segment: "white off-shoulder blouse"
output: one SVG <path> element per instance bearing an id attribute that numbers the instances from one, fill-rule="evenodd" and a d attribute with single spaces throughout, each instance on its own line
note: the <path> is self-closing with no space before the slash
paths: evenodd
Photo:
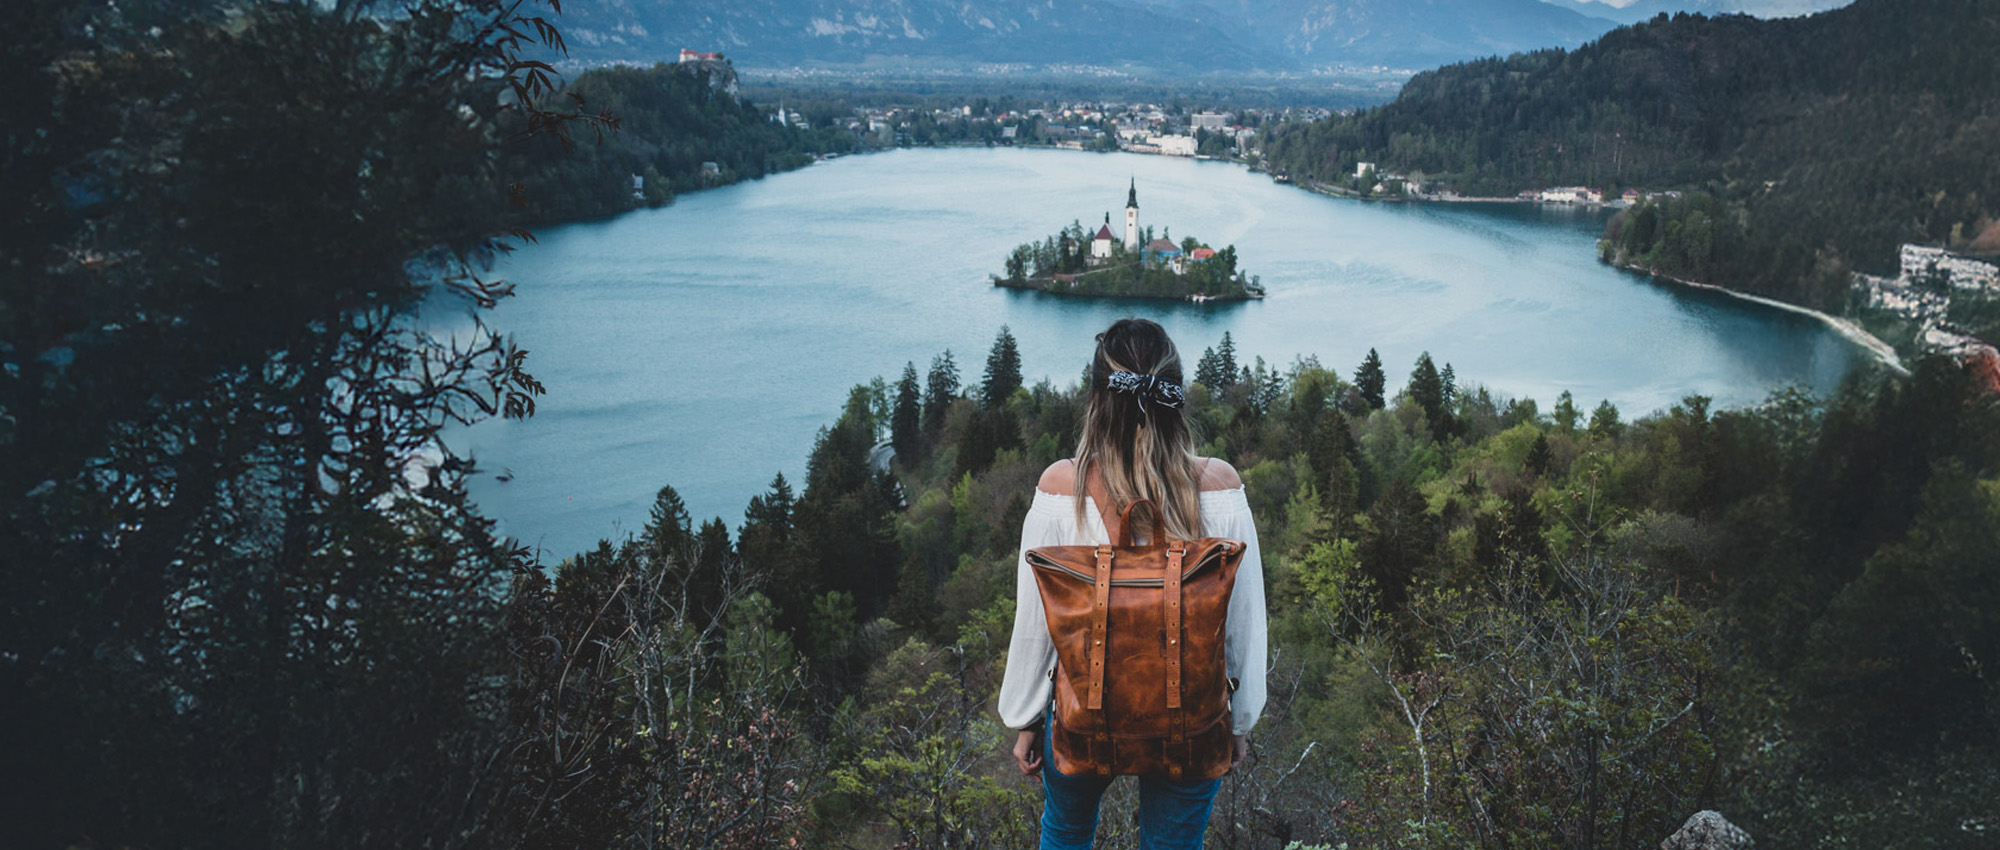
<path id="1" fill-rule="evenodd" d="M 1024 523 L 1017 564 L 1016 613 L 1006 669 L 996 707 L 1005 725 L 1016 730 L 1030 726 L 1040 717 L 1051 698 L 1053 686 L 1050 676 L 1058 661 L 1036 583 L 1024 554 L 1037 546 L 1096 544 L 1110 541 L 1095 502 L 1086 503 L 1086 527 L 1080 531 L 1076 525 L 1074 496 L 1051 494 L 1037 489 Z M 1203 491 L 1200 506 L 1205 535 L 1243 540 L 1248 546 L 1239 569 L 1227 617 L 1224 649 L 1227 674 L 1241 681 L 1231 698 L 1233 733 L 1247 734 L 1259 718 L 1266 700 L 1266 669 L 1268 661 L 1266 596 L 1257 534 L 1244 489 Z"/>

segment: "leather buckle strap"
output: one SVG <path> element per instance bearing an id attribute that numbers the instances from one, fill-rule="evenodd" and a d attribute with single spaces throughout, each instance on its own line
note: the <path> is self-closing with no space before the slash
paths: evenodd
<path id="1" fill-rule="evenodd" d="M 1113 546 L 1101 545 L 1096 548 L 1096 567 L 1090 653 L 1091 662 L 1090 679 L 1086 708 L 1093 710 L 1102 710 L 1104 685 L 1106 645 L 1108 626 L 1108 605 L 1112 572 Z"/>
<path id="2" fill-rule="evenodd" d="M 1182 575 L 1186 544 L 1182 541 L 1174 541 L 1169 547 L 1168 565 L 1164 575 L 1163 602 L 1165 606 L 1165 629 L 1168 643 L 1166 696 L 1168 709 L 1179 709 L 1182 705 L 1181 681 L 1184 635 L 1182 624 Z M 1180 736 L 1180 723 L 1175 724 L 1176 741 Z"/>

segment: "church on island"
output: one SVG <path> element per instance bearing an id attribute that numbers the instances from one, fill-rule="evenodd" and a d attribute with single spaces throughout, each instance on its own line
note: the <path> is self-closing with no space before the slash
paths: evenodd
<path id="1" fill-rule="evenodd" d="M 1189 263 L 1211 260 L 1217 252 L 1205 246 L 1200 246 L 1184 254 L 1182 247 L 1164 238 L 1154 239 L 1141 247 L 1136 196 L 1136 178 L 1128 186 L 1128 198 L 1124 213 L 1124 228 L 1122 247 L 1127 254 L 1137 253 L 1143 265 L 1167 267 L 1178 274 L 1185 273 Z M 1112 259 L 1115 237 L 1109 226 L 1109 213 L 1106 212 L 1103 223 L 1090 241 L 1090 266 L 1100 266 Z"/>
<path id="2" fill-rule="evenodd" d="M 1264 297 L 1260 282 L 1239 272 L 1234 245 L 1215 251 L 1190 236 L 1177 245 L 1164 231 L 1159 239 L 1140 227 L 1135 179 L 1128 186 L 1122 238 L 1112 230 L 1109 211 L 1094 233 L 1077 222 L 1042 240 L 1019 245 L 1007 257 L 1004 274 L 992 277 L 996 286 L 1038 290 L 1053 294 L 1097 297 L 1162 298 L 1197 301 L 1254 299 Z"/>

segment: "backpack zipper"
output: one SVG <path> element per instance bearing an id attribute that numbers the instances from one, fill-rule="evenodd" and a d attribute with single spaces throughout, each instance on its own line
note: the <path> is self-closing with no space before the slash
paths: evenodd
<path id="1" fill-rule="evenodd" d="M 1096 581 L 1094 575 L 1051 560 L 1031 550 L 1027 555 L 1029 562 L 1034 566 L 1062 573 L 1087 583 Z M 1233 546 L 1225 544 L 1213 550 L 1200 561 L 1184 569 L 1182 576 L 1183 581 L 1211 563 L 1216 561 L 1233 550 Z M 1111 586 L 1138 587 L 1164 587 L 1164 578 L 1112 578 Z"/>

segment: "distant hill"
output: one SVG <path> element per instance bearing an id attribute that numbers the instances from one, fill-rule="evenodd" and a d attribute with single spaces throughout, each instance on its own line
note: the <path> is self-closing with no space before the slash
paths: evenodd
<path id="1" fill-rule="evenodd" d="M 1548 3 L 1579 12 L 1585 15 L 1625 24 L 1647 21 L 1660 14 L 1699 13 L 1707 15 L 1746 14 L 1761 18 L 1793 17 L 1817 13 L 1846 5 L 1849 0 L 1637 0 L 1621 7 L 1594 0 L 1541 0 Z"/>
<path id="2" fill-rule="evenodd" d="M 2000 163 L 1993 140 L 2000 137 L 2000 4 L 1990 0 L 1860 0 L 1851 6 L 1805 18 L 1760 20 L 1746 16 L 1683 16 L 1621 28 L 1582 48 L 1453 65 L 1414 76 L 1394 102 L 1359 115 L 1281 131 L 1265 144 L 1270 166 L 1300 179 L 1332 179 L 1366 160 L 1472 194 L 1509 195 L 1526 188 L 1578 184 L 1608 188 L 1701 190 L 1718 198 L 1729 214 L 1695 229 L 1713 235 L 1672 270 L 1799 303 L 1835 309 L 1844 307 L 1849 271 L 1892 272 L 1899 242 L 1968 243 L 2000 212 Z"/>
<path id="3" fill-rule="evenodd" d="M 970 63 L 1070 64 L 1148 69 L 1169 73 L 1298 69 L 1339 65 L 1419 68 L 1469 58 L 1583 43 L 1611 26 L 1608 22 L 1538 0 L 1222 0 L 1204 4 L 1187 0 L 983 0 L 612 0 L 566 6 L 561 23 L 574 58 L 592 62 L 670 60 L 681 48 L 724 52 L 746 69 L 803 64 L 930 63 L 961 66 Z"/>

